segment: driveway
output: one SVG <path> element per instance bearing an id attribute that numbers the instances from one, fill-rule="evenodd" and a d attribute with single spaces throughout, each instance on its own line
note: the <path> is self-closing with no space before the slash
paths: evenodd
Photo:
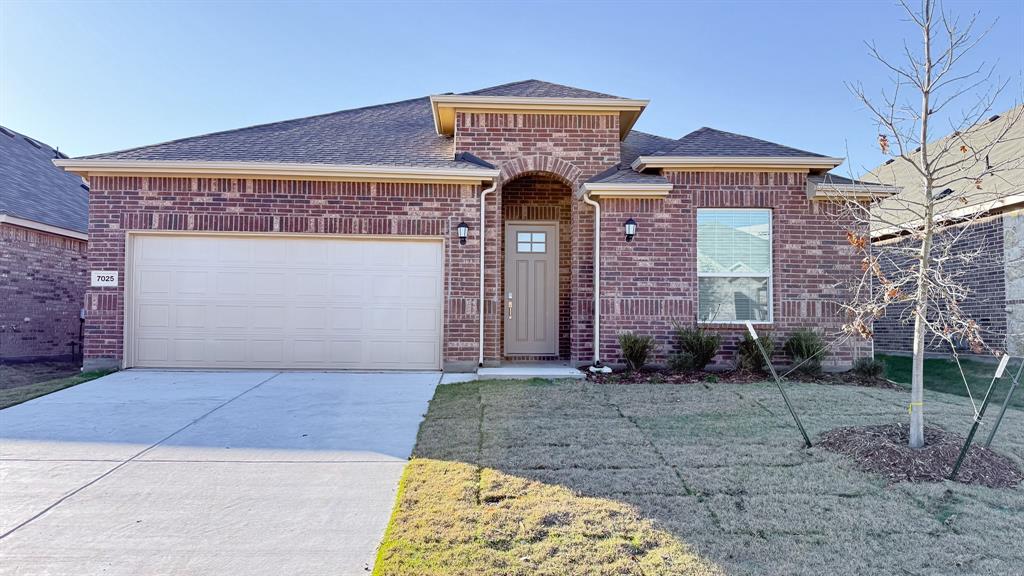
<path id="1" fill-rule="evenodd" d="M 400 475 L 413 446 L 418 427 L 440 377 L 437 373 L 367 374 L 342 373 L 182 372 L 132 370 L 115 374 L 0 411 L 0 574 L 366 574 L 388 520 Z"/>

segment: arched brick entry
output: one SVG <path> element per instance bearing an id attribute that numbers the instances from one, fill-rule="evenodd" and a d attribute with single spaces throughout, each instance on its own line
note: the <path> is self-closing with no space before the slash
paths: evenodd
<path id="1" fill-rule="evenodd" d="M 574 240 L 572 233 L 572 216 L 574 200 L 572 184 L 561 174 L 527 169 L 507 179 L 502 178 L 501 194 L 502 222 L 557 222 L 559 243 L 557 296 L 558 300 L 558 348 L 556 354 L 549 356 L 518 356 L 507 354 L 504 345 L 504 329 L 500 330 L 502 358 L 509 360 L 571 359 L 572 350 L 572 259 Z M 501 286 L 504 286 L 506 274 L 504 250 L 513 248 L 505 245 L 504 230 L 500 237 Z M 569 164 L 554 159 L 564 170 L 568 167 L 580 172 Z M 501 315 L 503 325 L 506 318 Z"/>
<path id="2" fill-rule="evenodd" d="M 562 182 L 575 192 L 582 179 L 582 173 L 580 169 L 570 163 L 552 156 L 542 155 L 521 157 L 502 163 L 500 171 L 500 181 L 503 185 L 527 174 L 544 173 Z"/>

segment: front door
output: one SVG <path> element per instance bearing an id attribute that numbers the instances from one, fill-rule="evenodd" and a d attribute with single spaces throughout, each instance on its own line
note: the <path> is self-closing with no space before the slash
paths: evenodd
<path id="1" fill-rule="evenodd" d="M 525 223 L 506 223 L 505 298 L 505 355 L 558 355 L 558 224 L 554 222 Z"/>

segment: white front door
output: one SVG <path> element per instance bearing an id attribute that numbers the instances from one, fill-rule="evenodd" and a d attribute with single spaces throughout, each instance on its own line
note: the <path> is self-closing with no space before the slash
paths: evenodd
<path id="1" fill-rule="evenodd" d="M 145 367 L 224 368 L 391 369 L 439 369 L 441 365 L 442 281 L 443 242 L 434 239 L 402 240 L 254 235 L 168 235 L 134 235 L 127 288 L 129 292 L 129 365 Z"/>

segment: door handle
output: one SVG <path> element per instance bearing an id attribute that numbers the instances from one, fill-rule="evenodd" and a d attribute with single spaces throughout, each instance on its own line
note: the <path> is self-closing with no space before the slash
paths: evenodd
<path id="1" fill-rule="evenodd" d="M 508 320 L 512 320 L 513 316 L 513 303 L 512 294 L 509 292 L 507 301 L 508 315 Z"/>

